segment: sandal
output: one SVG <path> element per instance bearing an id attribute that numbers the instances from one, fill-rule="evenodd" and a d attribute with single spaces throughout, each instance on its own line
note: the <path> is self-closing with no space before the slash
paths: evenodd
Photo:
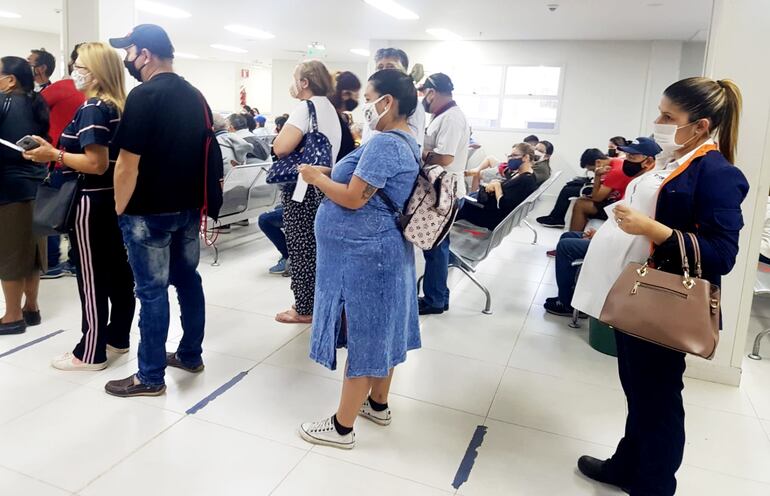
<path id="1" fill-rule="evenodd" d="M 302 315 L 298 314 L 294 308 L 277 314 L 275 320 L 281 323 L 294 324 L 308 324 L 312 323 L 312 315 Z"/>

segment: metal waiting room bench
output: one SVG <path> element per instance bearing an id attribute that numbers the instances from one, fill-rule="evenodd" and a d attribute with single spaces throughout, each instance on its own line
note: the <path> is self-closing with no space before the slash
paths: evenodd
<path id="1" fill-rule="evenodd" d="M 770 294 L 770 265 L 759 262 L 758 267 L 757 276 L 754 288 L 754 296 L 761 295 L 766 295 Z M 756 360 L 761 360 L 760 349 L 761 340 L 766 336 L 770 334 L 770 327 L 760 332 L 756 337 L 754 342 L 752 352 L 747 356 L 750 358 Z"/>
<path id="2" fill-rule="evenodd" d="M 491 295 L 489 291 L 474 275 L 477 265 L 488 257 L 491 251 L 496 248 L 513 229 L 523 224 L 529 228 L 534 234 L 533 244 L 537 243 L 537 232 L 526 219 L 543 194 L 561 175 L 563 171 L 557 171 L 534 192 L 520 204 L 498 225 L 492 230 L 477 226 L 462 220 L 455 222 L 450 233 L 451 238 L 450 253 L 450 266 L 458 269 L 470 279 L 477 287 L 483 291 L 486 297 L 485 308 L 481 311 L 485 314 L 491 314 Z"/>
<path id="3" fill-rule="evenodd" d="M 266 183 L 267 172 L 273 163 L 269 161 L 250 163 L 233 167 L 228 173 L 224 180 L 223 193 L 223 203 L 217 225 L 226 225 L 257 217 L 274 206 L 279 196 L 279 188 L 275 185 Z M 219 266 L 219 248 L 215 237 L 210 244 L 214 251 L 214 260 L 212 265 Z"/>

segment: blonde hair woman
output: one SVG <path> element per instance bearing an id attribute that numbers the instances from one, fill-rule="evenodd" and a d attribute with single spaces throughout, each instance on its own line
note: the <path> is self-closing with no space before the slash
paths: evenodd
<path id="1" fill-rule="evenodd" d="M 113 167 L 119 151 L 111 142 L 117 128 L 126 99 L 123 63 L 117 53 L 105 43 L 93 42 L 80 45 L 71 75 L 76 87 L 88 98 L 60 136 L 58 150 L 41 138 L 34 137 L 42 146 L 25 154 L 26 158 L 39 162 L 55 162 L 54 181 L 80 181 L 78 204 L 69 236 L 74 248 L 78 285 L 82 309 L 82 338 L 73 350 L 53 359 L 52 366 L 61 370 L 101 370 L 107 366 L 107 349 L 120 354 L 128 352 L 129 334 L 135 309 L 134 284 L 116 214 L 113 187 Z"/>
<path id="2" fill-rule="evenodd" d="M 315 217 L 323 196 L 314 186 L 309 186 L 302 202 L 292 200 L 296 184 L 287 182 L 282 189 L 283 219 L 292 276 L 291 286 L 295 301 L 293 307 L 276 315 L 276 320 L 285 323 L 311 323 L 314 301 L 316 263 L 316 243 L 314 227 Z M 299 146 L 304 136 L 312 130 L 312 119 L 307 101 L 311 102 L 317 119 L 318 131 L 327 137 L 332 148 L 331 159 L 332 163 L 323 165 L 333 166 L 341 145 L 341 126 L 337 111 L 329 99 L 334 93 L 334 80 L 322 61 L 310 60 L 301 63 L 296 67 L 292 84 L 289 89 L 290 95 L 300 101 L 291 113 L 288 120 L 273 143 L 273 151 L 280 158 L 287 156 Z"/>

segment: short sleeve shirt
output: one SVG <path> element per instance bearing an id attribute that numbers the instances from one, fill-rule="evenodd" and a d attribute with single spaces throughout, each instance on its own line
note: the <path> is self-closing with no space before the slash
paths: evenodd
<path id="1" fill-rule="evenodd" d="M 125 211 L 127 215 L 146 215 L 179 212 L 203 207 L 204 185 L 205 143 L 211 135 L 211 128 L 206 126 L 205 112 L 211 122 L 211 111 L 200 92 L 176 73 L 161 73 L 133 89 L 129 94 L 115 138 L 116 145 L 121 149 L 140 156 L 137 185 Z"/>
<path id="2" fill-rule="evenodd" d="M 64 129 L 59 139 L 59 148 L 73 154 L 84 154 L 87 146 L 94 145 L 109 147 L 109 164 L 107 170 L 103 175 L 89 174 L 84 174 L 83 189 L 113 189 L 113 181 L 114 165 L 120 150 L 113 143 L 113 138 L 120 120 L 119 111 L 114 105 L 97 98 L 90 98 L 77 110 L 73 119 Z M 65 174 L 75 173 L 72 169 L 65 167 L 61 170 Z"/>
<path id="3" fill-rule="evenodd" d="M 625 195 L 626 188 L 633 178 L 626 175 L 623 171 L 623 159 L 612 159 L 610 163 L 612 169 L 607 173 L 603 179 L 602 184 L 612 189 L 612 191 L 606 201 L 616 201 L 622 199 Z"/>
<path id="4" fill-rule="evenodd" d="M 340 149 L 342 134 L 339 115 L 334 107 L 331 103 L 328 98 L 320 96 L 314 96 L 309 99 L 313 102 L 316 111 L 318 127 L 319 132 L 326 136 L 332 147 L 332 159 L 336 162 Z M 303 136 L 312 130 L 312 126 L 308 109 L 308 104 L 304 101 L 300 101 L 291 113 L 286 125 L 291 125 L 301 131 Z"/>
<path id="5" fill-rule="evenodd" d="M 426 151 L 430 151 L 443 155 L 450 155 L 454 157 L 453 161 L 446 169 L 456 175 L 458 188 L 458 197 L 464 196 L 466 192 L 464 173 L 466 168 L 468 147 L 470 136 L 470 128 L 463 112 L 458 106 L 454 106 L 434 117 L 427 128 L 424 145 Z"/>

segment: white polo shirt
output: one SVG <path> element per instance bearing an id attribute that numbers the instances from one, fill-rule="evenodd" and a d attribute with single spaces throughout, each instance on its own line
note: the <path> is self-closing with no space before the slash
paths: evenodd
<path id="1" fill-rule="evenodd" d="M 454 157 L 453 161 L 446 169 L 456 175 L 458 190 L 457 194 L 459 199 L 466 194 L 466 187 L 464 175 L 467 163 L 468 145 L 470 137 L 470 127 L 464 114 L 458 106 L 453 106 L 432 119 L 425 134 L 424 149 L 442 155 L 450 155 Z"/>

